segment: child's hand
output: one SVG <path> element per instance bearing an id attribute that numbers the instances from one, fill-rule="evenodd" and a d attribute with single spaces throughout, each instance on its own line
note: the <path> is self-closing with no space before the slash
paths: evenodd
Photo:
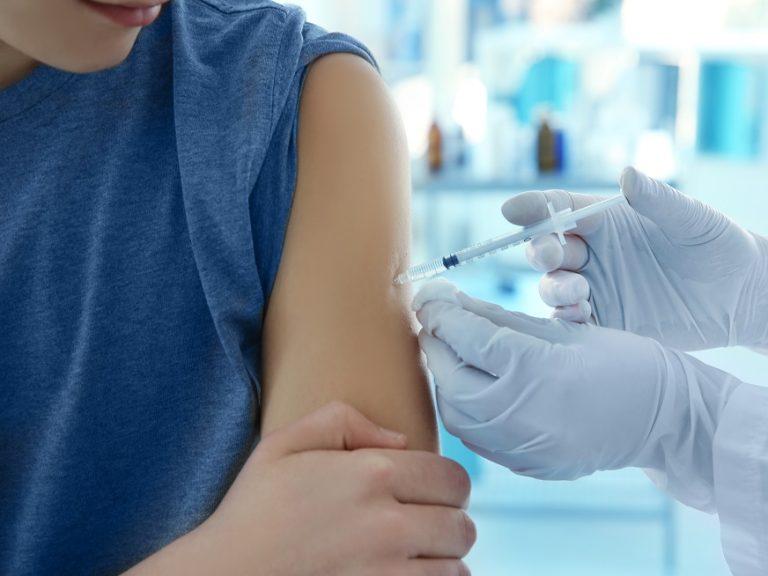
<path id="1" fill-rule="evenodd" d="M 352 408 L 336 402 L 266 437 L 253 453 L 214 515 L 180 542 L 177 557 L 186 556 L 181 547 L 196 559 L 183 567 L 185 574 L 309 576 L 319 574 L 347 575 L 460 576 L 470 573 L 461 560 L 475 543 L 475 526 L 465 513 L 470 488 L 468 476 L 458 464 L 431 453 L 405 451 L 406 438 L 383 430 Z M 154 573 L 176 573 L 170 562 L 152 565 Z"/>

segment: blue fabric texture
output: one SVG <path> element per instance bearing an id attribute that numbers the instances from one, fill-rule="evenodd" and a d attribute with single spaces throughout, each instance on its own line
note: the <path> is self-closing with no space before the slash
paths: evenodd
<path id="1" fill-rule="evenodd" d="M 300 91 L 308 64 L 325 53 L 349 52 L 374 62 L 368 51 L 352 39 L 307 24 L 301 10 L 258 0 L 173 0 L 155 24 L 143 30 L 129 58 L 116 69 L 76 76 L 42 66 L 18 84 L 0 92 L 0 482 L 0 573 L 17 575 L 118 574 L 194 528 L 213 512 L 257 440 L 262 314 L 278 270 L 296 177 L 296 142 Z"/>

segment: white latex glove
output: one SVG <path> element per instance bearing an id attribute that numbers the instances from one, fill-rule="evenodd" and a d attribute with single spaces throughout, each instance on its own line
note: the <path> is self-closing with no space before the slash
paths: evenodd
<path id="1" fill-rule="evenodd" d="M 619 183 L 631 206 L 621 206 L 583 221 L 568 236 L 565 249 L 554 236 L 539 238 L 529 244 L 527 254 L 532 266 L 546 273 L 540 284 L 540 294 L 545 303 L 555 308 L 554 317 L 580 322 L 592 320 L 602 326 L 630 331 L 657 339 L 665 345 L 685 350 L 693 350 L 732 345 L 768 347 L 768 241 L 744 229 L 714 209 L 640 173 L 632 168 L 626 168 Z M 568 207 L 579 208 L 597 201 L 602 197 L 555 191 L 525 193 L 510 199 L 501 210 L 511 223 L 526 225 L 547 217 L 547 200 L 558 210 Z"/>
<path id="2" fill-rule="evenodd" d="M 592 325 L 534 318 L 468 297 L 444 281 L 429 284 L 417 295 L 413 305 L 424 328 L 419 339 L 435 379 L 438 406 L 447 430 L 462 439 L 471 450 L 520 474 L 546 479 L 574 479 L 601 470 L 634 466 L 657 469 L 676 479 L 683 476 L 690 489 L 687 503 L 710 510 L 713 479 L 712 442 L 720 414 L 739 381 L 682 353 L 665 348 L 654 339 Z"/>

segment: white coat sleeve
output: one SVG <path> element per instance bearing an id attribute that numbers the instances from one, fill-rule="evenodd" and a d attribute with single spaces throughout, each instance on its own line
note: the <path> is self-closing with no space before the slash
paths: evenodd
<path id="1" fill-rule="evenodd" d="M 721 530 L 724 552 L 733 576 L 768 576 L 768 388 L 744 384 L 734 391 L 722 415 L 714 440 L 714 483 L 715 501 L 721 524 Z"/>
<path id="2" fill-rule="evenodd" d="M 702 401 L 708 397 L 717 397 L 712 393 L 693 396 L 689 412 L 691 419 L 682 419 L 679 423 L 683 433 L 672 458 L 667 459 L 664 470 L 644 470 L 653 482 L 683 504 L 719 515 L 724 555 L 734 576 L 768 576 L 768 388 L 739 382 L 728 396 L 720 410 L 713 409 L 716 404 Z M 715 380 L 711 381 L 704 372 L 699 383 L 711 392 L 721 384 Z"/>

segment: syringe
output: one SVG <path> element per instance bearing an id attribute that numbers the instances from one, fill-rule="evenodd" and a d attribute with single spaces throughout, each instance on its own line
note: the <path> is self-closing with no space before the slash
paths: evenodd
<path id="1" fill-rule="evenodd" d="M 473 262 L 489 255 L 549 234 L 558 234 L 561 243 L 565 245 L 565 232 L 576 228 L 576 222 L 587 217 L 594 215 L 626 202 L 624 195 L 620 194 L 603 201 L 598 202 L 574 211 L 568 208 L 556 213 L 551 202 L 546 203 L 551 217 L 529 226 L 525 227 L 518 231 L 493 238 L 427 263 L 411 267 L 405 273 L 401 274 L 394 279 L 394 284 L 399 285 L 431 278 L 453 268 Z"/>

